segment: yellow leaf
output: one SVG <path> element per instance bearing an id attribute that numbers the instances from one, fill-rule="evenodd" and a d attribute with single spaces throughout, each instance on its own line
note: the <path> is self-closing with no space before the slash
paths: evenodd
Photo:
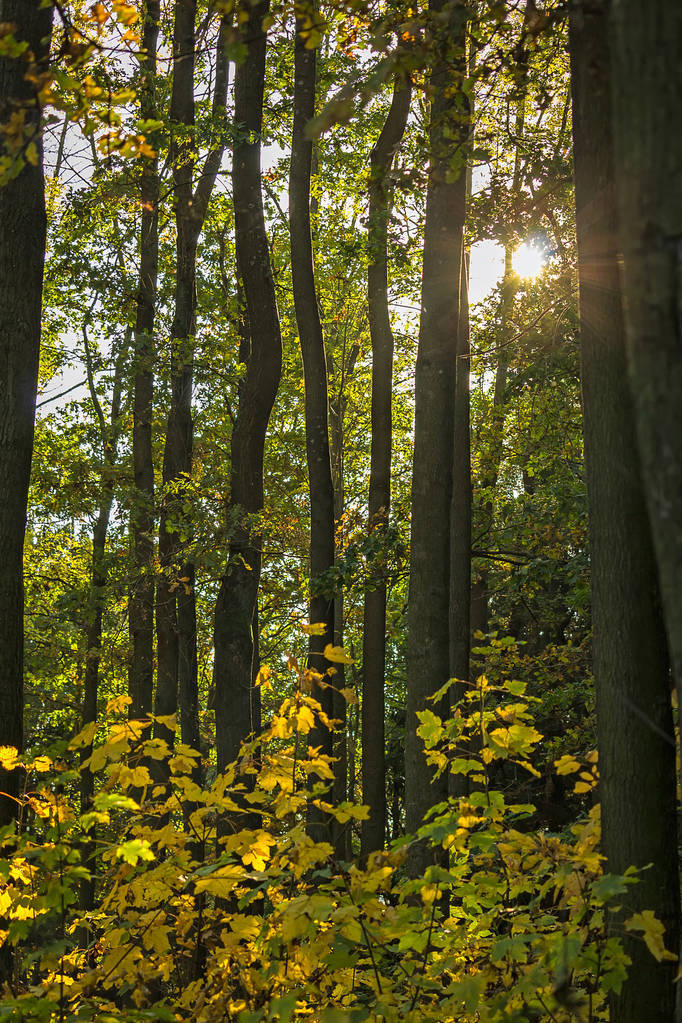
<path id="1" fill-rule="evenodd" d="M 296 713 L 296 727 L 297 731 L 303 734 L 308 734 L 310 730 L 314 727 L 315 722 L 313 713 L 308 706 L 302 705 Z"/>
<path id="2" fill-rule="evenodd" d="M 84 727 L 70 742 L 68 748 L 72 750 L 84 746 L 91 744 L 97 730 L 97 722 L 88 722 Z"/>
<path id="3" fill-rule="evenodd" d="M 324 622 L 320 622 L 318 623 L 309 623 L 311 624 L 303 623 L 301 626 L 303 632 L 310 636 L 324 636 L 328 628 Z"/>
<path id="4" fill-rule="evenodd" d="M 663 924 L 651 910 L 645 910 L 640 913 L 634 914 L 625 924 L 627 930 L 641 932 L 648 948 L 657 961 L 667 960 L 674 961 L 679 957 L 665 949 L 663 938 L 665 929 Z"/>
<path id="5" fill-rule="evenodd" d="M 350 665 L 354 663 L 354 660 L 345 651 L 343 647 L 339 646 L 334 646 L 331 644 L 326 644 L 324 651 L 324 656 L 326 660 L 333 663 L 346 664 Z"/>
<path id="6" fill-rule="evenodd" d="M 171 715 L 155 716 L 155 721 L 157 722 L 169 730 L 176 731 L 178 727 L 176 713 Z"/>
<path id="7" fill-rule="evenodd" d="M 133 702 L 130 696 L 126 694 L 123 694 L 119 696 L 109 700 L 107 704 L 107 713 L 110 714 L 121 713 Z"/>
<path id="8" fill-rule="evenodd" d="M 52 760 L 46 756 L 38 756 L 33 762 L 31 766 L 36 772 L 43 773 L 49 771 L 52 766 Z"/>
<path id="9" fill-rule="evenodd" d="M 566 754 L 559 759 L 555 761 L 555 767 L 558 775 L 565 775 L 574 773 L 580 770 L 581 766 L 579 762 L 575 760 L 575 758 L 568 754 Z"/>
<path id="10" fill-rule="evenodd" d="M 7 746 L 0 746 L 0 766 L 6 770 L 13 770 L 19 761 L 19 755 L 18 751 L 15 747 Z"/>
<path id="11" fill-rule="evenodd" d="M 262 665 L 259 670 L 254 684 L 265 690 L 271 688 L 271 669 L 266 665 Z"/>
<path id="12" fill-rule="evenodd" d="M 219 868 L 208 876 L 197 879 L 195 887 L 197 893 L 205 892 L 220 897 L 228 896 L 236 886 L 244 881 L 245 873 L 243 868 L 233 865 L 227 865 Z"/>

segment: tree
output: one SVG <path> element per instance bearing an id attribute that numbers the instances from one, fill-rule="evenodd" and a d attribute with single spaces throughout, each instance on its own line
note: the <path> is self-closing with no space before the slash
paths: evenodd
<path id="1" fill-rule="evenodd" d="M 155 590 L 154 567 L 154 466 L 152 432 L 154 409 L 154 331 L 158 272 L 159 170 L 157 153 L 153 157 L 142 160 L 140 188 L 141 208 L 139 286 L 136 309 L 134 361 L 132 457 L 135 487 L 131 519 L 134 571 L 129 604 L 129 627 L 131 644 L 128 688 L 132 701 L 130 710 L 132 718 L 143 718 L 152 711 L 154 671 L 154 600 Z M 157 52 L 160 11 L 159 0 L 147 0 L 143 13 L 142 60 L 140 90 L 140 116 L 144 121 L 158 117 L 157 90 Z"/>
<path id="2" fill-rule="evenodd" d="M 679 694 L 682 688 L 682 543 L 679 524 L 682 519 L 682 464 L 677 443 L 681 412 L 679 398 L 682 381 L 682 359 L 680 317 L 679 239 L 682 232 L 682 211 L 676 189 L 671 186 L 682 169 L 682 147 L 669 126 L 682 94 L 682 73 L 678 57 L 682 12 L 678 6 L 658 2 L 645 8 L 629 0 L 610 6 L 611 82 L 616 178 L 624 269 L 625 319 L 629 368 L 641 462 L 656 555 L 673 673 Z"/>
<path id="3" fill-rule="evenodd" d="M 237 267 L 245 296 L 248 346 L 246 373 L 241 385 L 238 411 L 232 434 L 229 511 L 234 518 L 235 525 L 215 607 L 214 637 L 215 647 L 214 680 L 216 720 L 217 760 L 219 771 L 234 759 L 244 738 L 255 729 L 253 690 L 254 628 L 257 622 L 257 605 L 261 558 L 257 518 L 263 507 L 263 466 L 265 435 L 279 385 L 282 365 L 282 341 L 264 213 L 260 163 L 267 39 L 263 23 L 270 9 L 267 0 L 249 8 L 249 16 L 244 26 L 246 57 L 238 66 L 235 81 L 235 136 L 232 173 Z"/>
<path id="4" fill-rule="evenodd" d="M 626 899 L 628 913 L 652 908 L 665 926 L 668 941 L 675 947 L 679 939 L 679 890 L 676 827 L 675 746 L 665 631 L 661 612 L 656 563 L 650 531 L 636 439 L 634 407 L 627 380 L 624 315 L 618 263 L 619 238 L 616 205 L 608 45 L 608 0 L 586 4 L 574 0 L 570 14 L 573 123 L 585 455 L 588 491 L 595 685 L 596 689 L 603 844 L 610 872 L 623 873 L 629 865 L 646 868 Z M 633 962 L 621 994 L 613 1002 L 611 1019 L 620 1023 L 634 1023 L 643 1019 L 667 1021 L 674 1018 L 674 962 L 651 963 L 641 942 L 630 938 L 625 947 Z M 622 925 L 614 919 L 611 925 L 618 931 Z"/>
<path id="5" fill-rule="evenodd" d="M 15 26 L 19 55 L 13 55 L 9 46 L 0 57 L 0 224 L 0 422 L 0 474 L 6 491 L 0 507 L 0 555 L 4 565 L 0 578 L 0 620 L 3 624 L 0 646 L 0 742 L 23 749 L 23 553 L 28 488 L 33 443 L 41 327 L 41 313 L 46 234 L 45 194 L 42 158 L 42 117 L 40 89 L 50 42 L 52 9 L 37 0 L 1 0 L 0 22 Z M 0 825 L 5 825 L 15 816 L 16 806 L 11 796 L 18 793 L 18 773 L 1 770 L 0 789 L 11 798 L 0 797 Z"/>
<path id="6" fill-rule="evenodd" d="M 388 115 L 370 157 L 369 211 L 367 292 L 372 351 L 372 421 L 368 516 L 370 532 L 384 539 L 389 519 L 391 493 L 392 399 L 394 341 L 389 312 L 388 279 L 388 228 L 392 205 L 391 168 L 406 127 L 411 97 L 411 78 L 400 71 L 396 76 Z M 365 855 L 384 846 L 386 809 L 385 728 L 386 583 L 384 568 L 372 571 L 365 595 L 363 629 L 362 762 L 363 798 L 370 808 L 369 817 L 362 825 L 362 851 Z"/>
<path id="7" fill-rule="evenodd" d="M 295 40 L 293 122 L 289 187 L 292 284 L 296 318 L 304 367 L 306 447 L 310 494 L 310 588 L 309 615 L 311 624 L 324 624 L 324 630 L 311 632 L 309 647 L 309 667 L 314 672 L 324 675 L 330 665 L 324 655 L 325 647 L 334 643 L 334 599 L 330 589 L 329 576 L 335 561 L 335 512 L 328 423 L 329 408 L 326 353 L 315 282 L 310 213 L 310 184 L 313 142 L 305 129 L 315 115 L 316 59 L 315 33 L 319 31 L 315 6 L 309 12 L 297 14 Z M 319 723 L 313 743 L 332 753 L 332 734 L 328 726 Z M 332 720 L 334 711 L 333 689 L 318 687 L 320 704 L 328 718 Z M 315 821 L 314 828 L 324 828 L 324 821 Z"/>
<path id="8" fill-rule="evenodd" d="M 180 533 L 185 521 L 182 504 L 187 479 L 191 476 L 193 455 L 192 399 L 196 321 L 196 268 L 197 246 L 224 151 L 224 116 L 228 81 L 227 32 L 230 24 L 227 15 L 220 18 L 216 47 L 211 146 L 194 188 L 196 130 L 194 90 L 197 0 L 176 0 L 173 41 L 173 84 L 171 102 L 173 185 L 177 237 L 173 324 L 171 330 L 171 396 L 164 449 L 163 470 L 164 495 L 159 532 L 159 559 L 164 570 L 157 585 L 157 612 L 158 670 L 155 711 L 160 717 L 175 714 L 180 700 L 183 741 L 194 748 L 199 745 L 198 720 L 195 572 L 191 560 L 184 556 Z M 173 732 L 160 724 L 156 730 L 172 744 Z"/>
<path id="9" fill-rule="evenodd" d="M 434 784 L 421 753 L 421 743 L 416 734 L 418 712 L 426 709 L 428 697 L 450 677 L 449 609 L 450 605 L 450 525 L 456 360 L 460 317 L 461 275 L 466 193 L 466 161 L 462 138 L 466 136 L 466 104 L 461 90 L 466 67 L 465 48 L 466 7 L 458 3 L 448 5 L 432 0 L 433 62 L 431 73 L 430 162 L 425 224 L 420 328 L 415 383 L 415 423 L 408 629 L 408 674 L 405 749 L 406 810 L 408 830 L 417 828 L 428 808 L 447 795 L 447 778 L 442 775 Z M 423 865 L 415 860 L 414 870 Z"/>

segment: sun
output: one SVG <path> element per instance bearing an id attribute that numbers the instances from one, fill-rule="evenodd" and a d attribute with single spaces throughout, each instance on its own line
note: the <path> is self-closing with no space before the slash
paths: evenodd
<path id="1" fill-rule="evenodd" d="M 547 261 L 546 254 L 538 247 L 529 242 L 523 242 L 516 250 L 513 256 L 513 270 L 522 278 L 530 279 L 537 277 L 542 271 L 546 265 Z"/>

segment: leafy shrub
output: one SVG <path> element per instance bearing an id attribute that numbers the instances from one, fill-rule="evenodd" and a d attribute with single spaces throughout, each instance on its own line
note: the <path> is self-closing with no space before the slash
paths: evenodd
<path id="1" fill-rule="evenodd" d="M 463 689 L 448 721 L 424 710 L 419 730 L 435 772 L 449 771 L 461 792 L 432 809 L 417 836 L 402 839 L 364 864 L 335 862 L 331 843 L 312 840 L 305 828 L 310 805 L 347 826 L 367 815 L 366 807 L 327 802 L 330 761 L 307 743 L 323 717 L 302 673 L 261 736 L 244 744 L 240 760 L 205 787 L 197 783 L 198 752 L 149 737 L 149 723 L 126 719 L 126 697 L 109 702 L 107 736 L 85 763 L 100 779 L 92 808 L 79 814 L 73 792 L 80 770 L 42 756 L 24 767 L 35 783 L 22 799 L 20 832 L 4 831 L 0 899 L 2 940 L 15 959 L 0 1011 L 5 1020 L 179 1020 L 199 1023 L 309 1020 L 324 1023 L 359 1023 L 364 1020 L 476 1021 L 606 1020 L 606 997 L 623 983 L 628 962 L 618 938 L 607 933 L 604 907 L 637 878 L 604 875 L 599 852 L 599 810 L 596 806 L 564 836 L 527 829 L 533 806 L 509 803 L 492 782 L 500 762 L 533 772 L 531 757 L 541 737 L 533 725 L 522 682 L 492 686 L 484 676 Z M 649 913 L 625 924 L 642 932 L 656 958 L 666 957 L 660 924 Z M 408 877 L 406 861 L 418 841 L 433 849 L 433 864 L 418 878 Z M 86 913 L 78 908 L 79 886 L 92 870 L 97 877 L 97 908 Z M 581 772 L 577 784 L 592 787 L 596 781 L 595 756 L 585 770 L 568 756 L 557 763 L 559 773 Z M 72 756 L 93 739 L 92 727 L 70 742 Z M 19 763 L 15 750 L 3 749 L 5 767 Z"/>

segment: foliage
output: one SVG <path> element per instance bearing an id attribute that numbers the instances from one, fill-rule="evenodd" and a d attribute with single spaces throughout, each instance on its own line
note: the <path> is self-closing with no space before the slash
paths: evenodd
<path id="1" fill-rule="evenodd" d="M 469 790 L 435 807 L 416 836 L 402 839 L 364 864 L 334 862 L 331 844 L 308 836 L 304 819 L 311 803 L 342 824 L 363 818 L 367 808 L 349 803 L 332 806 L 325 797 L 331 762 L 308 745 L 313 727 L 328 723 L 309 694 L 310 674 L 291 663 L 290 692 L 259 737 L 244 743 L 240 760 L 203 788 L 196 781 L 197 752 L 177 743 L 171 754 L 164 741 L 150 737 L 150 723 L 126 718 L 127 696 L 109 702 L 106 732 L 86 763 L 99 780 L 92 807 L 79 814 L 74 797 L 74 754 L 92 740 L 94 727 L 77 734 L 57 760 L 42 755 L 27 764 L 20 834 L 5 830 L 1 863 L 3 938 L 17 957 L 19 982 L 0 1010 L 7 1020 L 240 1020 L 316 1020 L 334 1023 L 366 1020 L 606 1020 L 606 994 L 622 985 L 628 961 L 616 936 L 606 934 L 604 909 L 637 878 L 604 875 L 599 851 L 599 809 L 596 805 L 562 836 L 527 828 L 533 806 L 508 802 L 493 780 L 500 764 L 534 772 L 530 758 L 542 737 L 533 725 L 523 682 L 491 684 L 484 675 L 464 691 L 446 721 L 430 710 L 422 712 L 420 731 L 430 763 Z M 642 933 L 655 957 L 665 956 L 661 926 L 651 914 L 641 914 L 624 925 Z M 434 851 L 434 864 L 413 880 L 404 869 L 414 843 L 427 841 Z M 94 870 L 102 899 L 97 909 L 84 914 L 77 909 L 79 883 Z M 561 775 L 580 770 L 577 788 L 595 783 L 592 755 L 586 771 L 569 756 L 556 763 Z M 4 748 L 1 759 L 6 768 L 17 764 L 17 752 Z"/>

